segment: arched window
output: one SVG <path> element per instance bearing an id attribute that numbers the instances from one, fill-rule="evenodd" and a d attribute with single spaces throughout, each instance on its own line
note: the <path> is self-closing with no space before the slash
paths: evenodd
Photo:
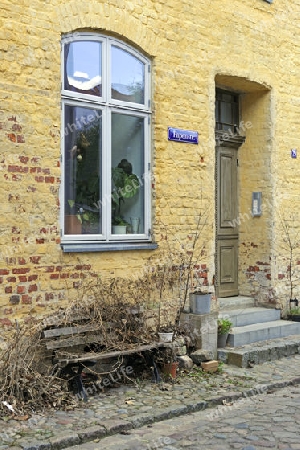
<path id="1" fill-rule="evenodd" d="M 62 107 L 63 113 L 62 186 L 61 195 L 62 217 L 62 243 L 100 242 L 107 243 L 150 241 L 150 200 L 151 176 L 150 153 L 150 119 L 151 113 L 150 90 L 150 62 L 141 54 L 132 48 L 113 38 L 92 33 L 76 33 L 64 37 L 62 44 Z"/>

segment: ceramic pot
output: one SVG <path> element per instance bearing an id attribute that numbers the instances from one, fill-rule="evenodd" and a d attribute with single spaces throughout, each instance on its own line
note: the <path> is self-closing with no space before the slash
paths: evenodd
<path id="1" fill-rule="evenodd" d="M 81 234 L 82 232 L 82 225 L 80 221 L 76 215 L 66 215 L 65 218 L 65 234 Z"/>
<path id="2" fill-rule="evenodd" d="M 163 372 L 165 375 L 169 375 L 173 377 L 171 378 L 176 378 L 176 374 L 178 365 L 178 362 L 174 362 L 170 363 L 166 363 L 163 367 Z"/>
<path id="3" fill-rule="evenodd" d="M 136 217 L 132 217 L 130 218 L 132 229 L 132 233 L 137 234 L 138 234 L 139 230 L 139 226 L 140 218 Z"/>
<path id="4" fill-rule="evenodd" d="M 112 233 L 115 234 L 126 234 L 127 232 L 127 226 L 125 225 L 113 225 L 112 228 Z"/>
<path id="5" fill-rule="evenodd" d="M 158 334 L 159 338 L 159 342 L 162 342 L 167 343 L 172 342 L 173 338 L 173 332 L 159 332 Z"/>
<path id="6" fill-rule="evenodd" d="M 292 315 L 287 315 L 287 320 L 293 321 L 300 322 L 300 315 L 296 314 L 290 314 Z"/>

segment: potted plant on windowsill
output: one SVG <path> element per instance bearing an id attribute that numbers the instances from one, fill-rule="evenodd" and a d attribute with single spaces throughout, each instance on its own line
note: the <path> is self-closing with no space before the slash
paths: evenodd
<path id="1" fill-rule="evenodd" d="M 99 233 L 99 211 L 93 211 L 91 207 L 90 209 L 85 210 L 82 217 L 83 219 L 83 233 L 88 234 L 95 234 Z"/>
<path id="2" fill-rule="evenodd" d="M 138 176 L 132 173 L 132 164 L 126 159 L 122 159 L 118 166 L 112 169 L 112 182 L 114 186 L 111 197 L 112 223 L 112 232 L 115 234 L 126 234 L 129 229 L 130 225 L 126 220 L 121 213 L 121 207 L 122 203 L 126 204 L 126 200 L 132 198 L 138 194 L 140 186 Z M 121 226 L 124 228 L 115 228 Z"/>
<path id="3" fill-rule="evenodd" d="M 129 223 L 121 217 L 117 216 L 115 216 L 113 217 L 112 226 L 112 230 L 113 234 L 126 234 L 129 226 Z"/>
<path id="4" fill-rule="evenodd" d="M 226 343 L 228 336 L 233 324 L 230 320 L 230 319 L 223 317 L 225 318 L 219 318 L 217 322 L 218 326 L 217 331 L 218 329 L 217 347 L 220 348 L 224 348 L 226 345 Z"/>

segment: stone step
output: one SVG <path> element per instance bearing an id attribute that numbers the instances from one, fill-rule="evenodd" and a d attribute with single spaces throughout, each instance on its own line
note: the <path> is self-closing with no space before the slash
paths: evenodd
<path id="1" fill-rule="evenodd" d="M 279 338 L 299 334 L 300 336 L 300 322 L 296 322 L 284 320 L 275 320 L 269 322 L 259 323 L 238 327 L 234 327 L 228 337 L 227 341 L 227 345 L 231 347 L 243 346 L 248 344 L 266 340 Z"/>
<path id="2" fill-rule="evenodd" d="M 256 306 L 255 305 L 255 301 L 252 297 L 240 296 L 235 296 L 237 297 L 219 298 L 218 297 L 219 309 L 220 311 L 234 309 L 232 310 L 243 309 Z"/>
<path id="3" fill-rule="evenodd" d="M 218 349 L 218 354 L 217 359 L 225 363 L 243 368 L 250 367 L 254 364 L 260 364 L 265 362 L 279 359 L 300 353 L 300 335 L 286 336 L 288 337 L 274 339 L 258 342 L 257 343 L 234 348 L 227 347 L 223 349 Z"/>
<path id="4" fill-rule="evenodd" d="M 240 327 L 253 324 L 273 321 L 280 320 L 280 316 L 281 312 L 280 310 L 272 309 L 261 307 L 249 307 L 251 308 L 246 308 L 234 310 L 228 310 L 219 312 L 219 318 L 226 318 L 230 319 L 233 324 L 233 327 Z"/>

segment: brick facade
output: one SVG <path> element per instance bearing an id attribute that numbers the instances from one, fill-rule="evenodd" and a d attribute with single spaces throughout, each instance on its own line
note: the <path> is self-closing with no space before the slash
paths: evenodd
<path id="1" fill-rule="evenodd" d="M 159 256 L 161 250 L 70 254 L 62 253 L 60 246 L 59 201 L 60 175 L 60 134 L 61 120 L 60 97 L 61 70 L 60 61 L 60 43 L 62 34 L 78 30 L 91 30 L 115 36 L 140 50 L 153 61 L 153 156 L 154 170 L 153 193 L 153 216 L 176 231 L 178 239 L 184 239 L 195 228 L 195 212 L 203 207 L 208 213 L 208 225 L 205 230 L 206 254 L 204 263 L 211 283 L 214 275 L 215 231 L 215 158 L 214 115 L 215 86 L 226 86 L 242 93 L 242 120 L 250 125 L 245 131 L 247 138 L 239 153 L 239 179 L 240 225 L 239 252 L 240 294 L 256 296 L 260 301 L 277 301 L 286 298 L 287 262 L 280 246 L 282 234 L 279 212 L 283 217 L 299 210 L 299 159 L 290 159 L 290 149 L 299 147 L 299 123 L 300 89 L 298 79 L 300 68 L 299 28 L 295 19 L 300 15 L 300 6 L 286 1 L 268 3 L 262 0 L 240 1 L 149 1 L 92 0 L 84 3 L 77 1 L 3 0 L 1 7 L 0 49 L 1 53 L 0 109 L 0 198 L 1 204 L 0 237 L 0 323 L 4 326 L 11 324 L 14 318 L 45 314 L 67 300 L 83 277 L 98 274 L 127 276 L 140 270 L 151 255 Z M 199 146 L 173 143 L 167 140 L 167 126 L 199 131 Z M 254 219 L 250 213 L 252 191 L 261 191 L 263 195 L 263 216 Z M 155 240 L 162 247 L 164 239 L 163 230 L 157 225 L 154 229 Z"/>

